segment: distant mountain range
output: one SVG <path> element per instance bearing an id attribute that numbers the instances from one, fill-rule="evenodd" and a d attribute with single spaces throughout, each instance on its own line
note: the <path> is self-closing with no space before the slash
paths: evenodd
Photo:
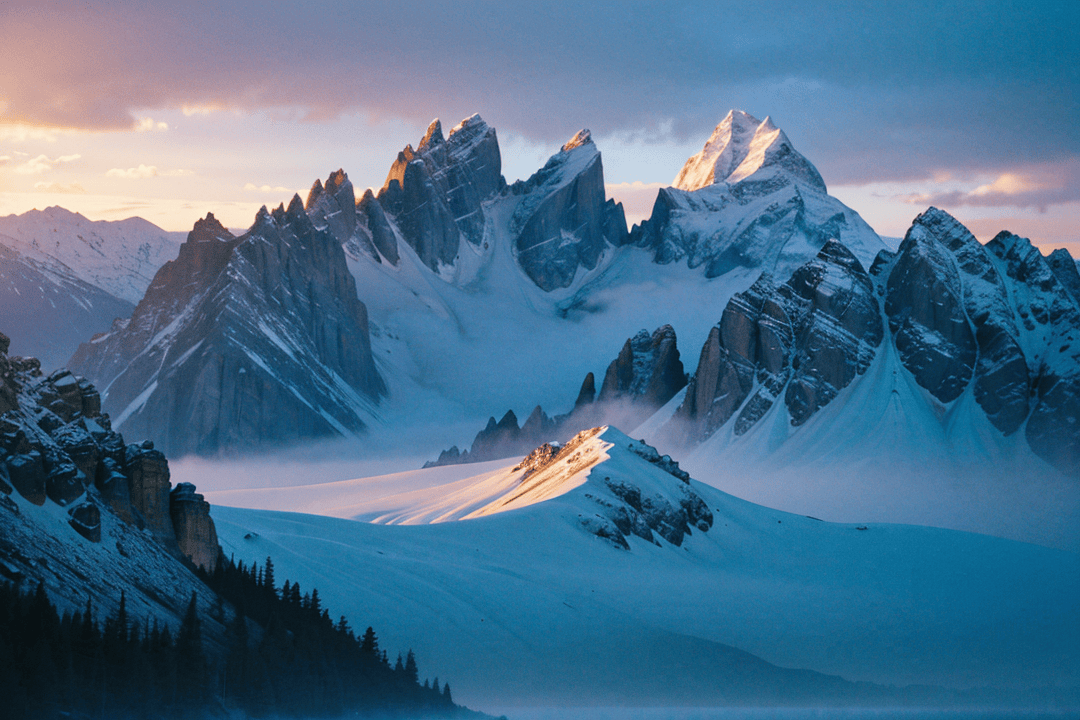
<path id="1" fill-rule="evenodd" d="M 360 194 L 341 169 L 314 183 L 308 197 L 262 212 L 239 239 L 210 217 L 198 222 L 175 260 L 161 267 L 132 314 L 78 349 L 69 366 L 102 387 L 103 407 L 128 434 L 153 439 L 172 454 L 258 451 L 323 437 L 356 438 L 370 452 L 430 453 L 475 439 L 468 453 L 448 449 L 443 463 L 511 455 L 604 422 L 614 422 L 681 455 L 698 476 L 734 490 L 739 467 L 780 468 L 787 476 L 772 491 L 799 496 L 798 467 L 875 477 L 884 468 L 934 467 L 948 479 L 986 476 L 990 487 L 1023 475 L 1054 487 L 1062 512 L 1047 528 L 1079 514 L 1075 478 L 1080 462 L 1080 273 L 1065 250 L 1044 258 L 1025 240 L 1004 232 L 984 247 L 954 219 L 933 207 L 917 219 L 894 254 L 852 209 L 830 196 L 817 170 L 772 123 L 733 110 L 657 199 L 650 219 L 627 230 L 621 207 L 605 196 L 601 156 L 587 130 L 580 131 L 527 180 L 506 184 L 495 130 L 473 115 L 446 134 L 435 120 L 417 146 L 400 151 L 381 188 Z M 114 290 L 124 284 L 78 254 L 87 278 Z M 128 280 L 143 265 L 104 263 Z"/>
<path id="2" fill-rule="evenodd" d="M 93 221 L 58 206 L 0 218 L 0 326 L 12 339 L 13 353 L 38 358 L 47 369 L 62 368 L 80 342 L 110 327 L 114 319 L 129 316 L 160 266 L 175 256 L 184 234 L 166 232 L 139 217 L 116 222 Z"/>

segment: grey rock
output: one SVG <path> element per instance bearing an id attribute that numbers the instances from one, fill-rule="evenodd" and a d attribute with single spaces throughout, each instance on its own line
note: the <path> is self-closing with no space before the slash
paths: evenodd
<path id="1" fill-rule="evenodd" d="M 973 377 L 978 350 L 975 335 L 965 313 L 962 282 L 955 260 L 941 241 L 955 229 L 950 219 L 932 209 L 917 217 L 900 247 L 896 263 L 888 279 L 885 307 L 894 341 L 902 362 L 920 384 L 943 404 L 958 398 Z"/>
<path id="2" fill-rule="evenodd" d="M 867 370 L 885 334 L 874 282 L 856 257 L 838 241 L 828 241 L 814 259 L 796 270 L 787 282 L 778 286 L 766 272 L 745 292 L 734 295 L 704 345 L 698 367 L 668 433 L 681 442 L 700 442 L 735 416 L 734 433 L 743 434 L 769 410 L 778 398 L 783 397 L 793 425 L 800 425 L 835 398 L 838 392 Z"/>
<path id="3" fill-rule="evenodd" d="M 476 435 L 469 453 L 470 461 L 474 462 L 501 457 L 514 453 L 519 444 L 521 434 L 516 415 L 509 409 L 500 420 L 496 421 L 494 417 L 490 418 L 485 428 Z"/>
<path id="4" fill-rule="evenodd" d="M 69 523 L 74 530 L 91 542 L 97 543 L 101 542 L 101 514 L 99 508 L 91 502 L 84 502 L 72 508 L 69 512 Z"/>
<path id="5" fill-rule="evenodd" d="M 647 407 L 649 414 L 665 404 L 686 385 L 687 380 L 679 354 L 674 329 L 668 324 L 657 329 L 651 335 L 643 329 L 633 338 L 627 340 L 617 358 L 608 367 L 597 401 L 601 403 L 624 400 Z"/>
<path id="6" fill-rule="evenodd" d="M 510 221 L 518 263 L 527 275 L 544 291 L 570 287 L 580 267 L 590 271 L 596 267 L 606 247 L 624 245 L 628 237 L 622 205 L 606 199 L 601 158 L 586 129 L 573 138 L 537 172 L 524 182 L 515 183 L 511 188 L 512 194 L 521 196 Z"/>
<path id="7" fill-rule="evenodd" d="M 593 373 L 589 371 L 584 379 L 575 402 L 574 407 L 576 409 L 592 403 L 595 399 L 596 395 L 595 378 Z"/>
<path id="8" fill-rule="evenodd" d="M 795 353 L 791 359 L 792 373 L 785 392 L 785 400 L 793 425 L 799 425 L 835 398 L 838 392 L 867 370 L 884 335 L 879 306 L 873 283 L 857 258 L 838 241 L 829 241 L 823 247 L 815 260 L 799 269 L 779 292 L 789 303 L 788 316 L 797 314 L 791 310 L 798 307 L 798 320 L 794 323 Z"/>
<path id="9" fill-rule="evenodd" d="M 2 460 L 6 463 L 11 484 L 20 495 L 32 504 L 40 506 L 44 504 L 47 498 L 45 482 L 46 474 L 41 453 L 37 450 L 32 450 L 28 452 L 10 455 Z"/>
<path id="10" fill-rule="evenodd" d="M 457 257 L 461 239 L 478 246 L 482 242 L 485 219 L 481 203 L 503 189 L 506 183 L 501 174 L 501 157 L 495 130 L 475 115 L 461 122 L 444 140 L 439 120 L 433 121 L 416 151 L 409 145 L 397 156 L 377 197 L 383 209 L 393 217 L 405 240 L 429 268 L 437 271 L 440 265 L 451 265 Z"/>
<path id="11" fill-rule="evenodd" d="M 45 488 L 46 496 L 55 503 L 61 506 L 67 506 L 83 495 L 86 489 L 87 483 L 86 477 L 65 453 L 54 447 L 49 447 L 44 454 L 45 482 Z"/>
<path id="12" fill-rule="evenodd" d="M 94 484 L 100 496 L 105 503 L 121 520 L 130 525 L 137 525 L 138 521 L 131 498 L 131 484 L 128 478 L 124 473 L 121 464 L 117 460 L 111 457 L 105 457 L 100 462 L 95 477 Z"/>
<path id="13" fill-rule="evenodd" d="M 1018 323 L 1028 334 L 1027 346 L 1032 368 L 1030 384 L 1033 391 L 1032 406 L 1025 430 L 1025 438 L 1037 454 L 1070 476 L 1080 477 L 1080 312 L 1065 285 L 1061 283 L 1052 267 L 1030 241 L 1007 232 L 1001 232 L 985 246 L 998 260 L 1005 276 L 1014 283 L 1011 296 L 1016 307 Z"/>
<path id="14" fill-rule="evenodd" d="M 170 515 L 180 553 L 195 565 L 210 573 L 216 569 L 221 552 L 214 523 L 210 515 L 210 505 L 191 483 L 180 483 L 170 492 L 169 503 Z"/>
<path id="15" fill-rule="evenodd" d="M 1064 248 L 1057 248 L 1045 259 L 1058 281 L 1076 304 L 1080 307 L 1080 270 L 1080 266 Z"/>
<path id="16" fill-rule="evenodd" d="M 399 262 L 397 239 L 382 207 L 370 189 L 367 189 L 357 205 L 358 227 L 361 234 L 370 238 L 370 245 L 377 250 L 376 258 L 381 262 L 380 256 L 386 258 L 391 264 L 396 266 Z M 346 244 L 346 249 L 356 256 L 358 251 L 362 249 L 359 245 L 354 246 Z"/>
<path id="17" fill-rule="evenodd" d="M 107 337 L 81 347 L 69 366 L 110 390 L 103 404 L 129 436 L 154 437 L 168 453 L 215 453 L 363 431 L 362 414 L 375 405 L 386 390 L 372 358 L 366 307 L 357 299 L 355 282 L 347 267 L 341 244 L 328 232 L 315 227 L 297 196 L 287 209 L 261 210 L 252 228 L 242 237 L 235 238 L 210 215 L 197 223 L 176 260 L 163 266 L 130 320 L 119 323 Z M 342 178 L 338 194 L 351 192 Z M 315 204 L 330 194 L 324 189 Z"/>
<path id="18" fill-rule="evenodd" d="M 155 449 L 151 441 L 141 444 L 133 444 L 126 447 L 124 471 L 128 478 L 128 487 L 131 504 L 143 526 L 149 529 L 157 540 L 170 547 L 175 547 L 175 536 L 170 514 L 169 494 L 171 489 L 170 474 L 166 457 L 163 453 Z"/>

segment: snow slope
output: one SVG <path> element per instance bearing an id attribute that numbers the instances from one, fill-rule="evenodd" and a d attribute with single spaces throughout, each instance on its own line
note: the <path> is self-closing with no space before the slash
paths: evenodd
<path id="1" fill-rule="evenodd" d="M 693 704 L 716 701 L 735 691 L 724 680 L 754 664 L 740 650 L 775 664 L 882 683 L 1012 687 L 1080 687 L 1080 555 L 967 533 L 907 526 L 834 524 L 753 505 L 696 482 L 685 483 L 644 457 L 641 444 L 607 428 L 578 446 L 589 462 L 539 470 L 534 478 L 545 497 L 470 520 L 448 521 L 484 500 L 488 507 L 524 487 L 495 490 L 500 471 L 488 470 L 473 481 L 454 484 L 439 515 L 429 509 L 434 493 L 420 495 L 410 520 L 440 520 L 429 524 L 391 527 L 312 515 L 218 507 L 213 511 L 224 551 L 250 562 L 273 557 L 278 576 L 318 588 L 324 604 L 360 625 L 379 626 L 384 648 L 413 648 L 423 666 L 454 668 L 448 679 L 458 699 L 484 709 L 519 704 Z M 630 488 L 639 490 L 637 520 L 681 498 L 700 497 L 708 510 L 676 545 L 655 532 L 651 543 L 628 531 L 622 548 L 610 520 L 629 507 Z M 393 519 L 403 516 L 398 496 Z"/>
<path id="2" fill-rule="evenodd" d="M 165 231 L 142 218 L 135 217 L 120 221 L 91 221 L 79 214 L 54 206 L 41 211 L 33 210 L 23 214 L 0 217 L 0 233 L 15 242 L 0 241 L 24 255 L 49 265 L 66 267 L 75 276 L 115 297 L 134 305 L 140 300 L 158 268 L 177 255 L 186 233 Z"/>
<path id="3" fill-rule="evenodd" d="M 11 354 L 38 358 L 46 371 L 62 367 L 79 345 L 97 333 L 108 330 L 116 318 L 129 315 L 135 306 L 85 281 L 64 265 L 24 255 L 13 247 L 21 247 L 16 241 L 0 235 L 0 331 L 11 337 Z"/>

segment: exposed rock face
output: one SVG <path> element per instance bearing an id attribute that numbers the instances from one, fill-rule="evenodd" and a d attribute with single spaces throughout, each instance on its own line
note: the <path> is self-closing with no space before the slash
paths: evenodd
<path id="1" fill-rule="evenodd" d="M 694 528 L 706 533 L 711 527 L 715 518 L 706 503 L 690 486 L 688 475 L 667 455 L 662 456 L 652 447 L 641 441 L 634 441 L 622 436 L 631 452 L 678 480 L 666 488 L 666 492 L 651 492 L 625 479 L 604 478 L 605 495 L 586 493 L 600 508 L 596 518 L 582 518 L 582 525 L 588 531 L 624 549 L 629 549 L 628 537 L 635 536 L 660 546 L 660 538 L 678 547 Z M 579 434 L 547 462 L 553 463 L 574 452 L 576 443 L 594 429 Z"/>
<path id="2" fill-rule="evenodd" d="M 338 242 L 356 252 L 361 252 L 381 262 L 379 255 L 372 241 L 371 234 L 360 231 L 361 226 L 358 222 L 358 211 L 353 185 L 343 170 L 340 169 L 330 174 L 325 184 L 317 179 L 309 192 L 305 208 L 314 226 L 331 234 Z"/>
<path id="3" fill-rule="evenodd" d="M 746 432 L 782 395 L 793 425 L 800 425 L 868 368 L 883 337 L 882 320 L 873 282 L 858 260 L 837 241 L 827 242 L 814 260 L 798 269 L 787 282 L 778 287 L 766 273 L 748 290 L 733 297 L 703 347 L 697 371 L 676 416 L 681 430 L 691 441 L 706 438 L 738 412 L 735 433 Z"/>
<path id="4" fill-rule="evenodd" d="M 204 500 L 202 495 L 195 492 L 195 486 L 190 483 L 180 483 L 170 492 L 169 505 L 172 525 L 175 531 L 176 540 L 181 552 L 195 565 L 213 573 L 221 553 L 214 524 L 210 514 L 210 504 Z"/>
<path id="5" fill-rule="evenodd" d="M 969 231 L 948 214 L 933 208 L 918 217 L 906 236 L 888 282 L 887 312 L 901 359 L 919 383 L 944 404 L 953 401 L 973 379 L 975 397 L 996 427 L 1006 434 L 1016 431 L 1028 415 L 1029 378 L 1028 364 L 1018 339 L 1018 330 L 1011 311 L 1004 283 L 990 256 Z"/>
<path id="6" fill-rule="evenodd" d="M 162 452 L 154 449 L 154 444 L 150 441 L 145 441 L 141 444 L 127 446 L 125 450 L 125 468 L 129 479 L 128 486 L 131 504 L 133 508 L 144 520 L 147 526 L 158 539 L 167 542 L 174 533 L 169 511 L 170 475 L 166 458 Z"/>
<path id="7" fill-rule="evenodd" d="M 1058 281 L 1071 297 L 1076 304 L 1080 307 L 1080 272 L 1077 261 L 1072 258 L 1068 251 L 1063 248 L 1057 248 L 1045 259 Z"/>
<path id="8" fill-rule="evenodd" d="M 1024 329 L 1024 348 L 1031 371 L 1025 388 L 1030 386 L 1032 407 L 1024 435 L 1036 453 L 1065 472 L 1080 477 L 1080 311 L 1050 265 L 1030 241 L 1002 231 L 985 248 L 999 260 L 1003 274 L 1013 281 L 1011 296 L 1018 316 L 1017 325 Z"/>
<path id="9" fill-rule="evenodd" d="M 500 456 L 499 453 L 505 452 L 505 448 L 516 447 L 520 444 L 520 431 L 517 418 L 512 410 L 508 410 L 497 423 L 494 417 L 489 418 L 487 426 L 479 432 L 474 440 L 470 455 L 476 462 L 478 458 L 485 459 L 492 459 Z"/>
<path id="10" fill-rule="evenodd" d="M 595 400 L 596 393 L 595 382 L 595 377 L 593 373 L 589 372 L 584 379 L 577 398 L 574 405 L 575 409 L 591 403 Z"/>
<path id="11" fill-rule="evenodd" d="M 378 259 L 381 263 L 381 258 L 385 258 L 393 265 L 397 265 L 399 261 L 397 239 L 382 207 L 370 189 L 367 189 L 357 205 L 358 231 L 363 236 L 370 237 L 370 245 L 378 251 Z M 346 243 L 346 249 L 353 257 L 357 257 L 359 252 L 363 252 L 367 246 L 363 243 Z"/>
<path id="12" fill-rule="evenodd" d="M 461 122 L 444 140 L 440 121 L 434 120 L 416 151 L 409 145 L 398 155 L 378 196 L 380 204 L 394 219 L 405 240 L 429 268 L 438 272 L 440 265 L 451 265 L 457 257 L 461 239 L 478 246 L 482 241 L 485 218 L 481 204 L 506 186 L 501 173 L 501 157 L 495 131 L 476 114 Z"/>
<path id="13" fill-rule="evenodd" d="M 509 410 L 498 423 L 493 416 L 477 435 L 470 450 L 460 451 L 456 446 L 440 453 L 438 460 L 426 463 L 424 467 L 482 461 L 522 454 L 545 443 L 566 441 L 582 430 L 605 423 L 634 427 L 668 402 L 686 385 L 687 379 L 681 360 L 673 327 L 665 325 L 650 334 L 645 329 L 626 341 L 619 355 L 609 366 L 600 393 L 596 394 L 594 373 L 587 373 L 573 408 L 569 413 L 551 418 L 537 405 L 519 429 L 516 415 Z"/>
<path id="14" fill-rule="evenodd" d="M 444 136 L 440 120 L 433 121 L 417 147 L 407 146 L 396 157 L 378 194 L 366 192 L 351 211 L 352 188 L 341 170 L 314 184 L 305 207 L 315 225 L 333 235 L 355 261 L 400 264 L 399 239 L 409 246 L 423 264 L 444 281 L 465 286 L 477 280 L 477 269 L 496 256 L 492 243 L 509 243 L 520 269 L 545 292 L 568 287 L 582 271 L 596 270 L 607 249 L 624 245 L 628 236 L 622 206 L 606 198 L 601 159 L 587 131 L 581 131 L 528 180 L 508 187 L 501 173 L 501 157 L 495 130 L 474 114 Z"/>
<path id="15" fill-rule="evenodd" d="M 760 269 L 782 279 L 815 255 L 828 239 L 839 239 L 866 267 L 884 246 L 877 234 L 853 211 L 829 195 L 818 171 L 792 147 L 788 138 L 767 119 L 762 122 L 741 111 L 732 111 L 718 126 L 700 154 L 690 158 L 674 182 L 676 186 L 660 190 L 650 218 L 632 230 L 629 242 L 652 250 L 658 264 L 685 260 L 690 268 L 703 267 L 707 277 L 716 277 L 738 267 Z"/>
<path id="16" fill-rule="evenodd" d="M 519 264 L 527 275 L 541 288 L 547 291 L 570 286 L 580 268 L 594 270 L 605 247 L 624 245 L 627 239 L 625 216 L 621 205 L 605 198 L 603 171 L 599 153 L 592 141 L 588 130 L 582 130 L 528 180 L 514 184 L 510 189 L 513 194 L 522 196 L 510 221 L 511 232 L 516 236 L 515 248 Z"/>
<path id="17" fill-rule="evenodd" d="M 954 229 L 936 215 L 918 218 L 899 249 L 899 257 L 888 281 L 886 307 L 894 340 L 902 361 L 921 385 L 942 402 L 950 402 L 958 397 L 973 375 L 977 352 L 974 333 L 964 312 L 962 281 L 954 259 L 939 237 Z"/>
<path id="18" fill-rule="evenodd" d="M 1080 310 L 1057 275 L 1071 276 L 1067 270 L 1057 270 L 1026 240 L 1004 232 L 984 247 L 960 223 L 943 211 L 931 208 L 916 219 L 896 253 L 880 252 L 868 274 L 855 256 L 837 240 L 827 241 L 815 259 L 799 268 L 780 286 L 766 272 L 746 291 L 733 297 L 702 349 L 698 367 L 674 420 L 665 427 L 669 439 L 695 444 L 711 436 L 730 421 L 733 435 L 745 434 L 782 398 L 792 426 L 802 425 L 871 367 L 883 341 L 892 343 L 901 369 L 926 391 L 934 412 L 945 424 L 953 406 L 969 394 L 995 428 L 1006 436 L 1023 429 L 1029 445 L 1038 455 L 1070 475 L 1080 475 Z"/>
<path id="19" fill-rule="evenodd" d="M 629 398 L 632 402 L 645 404 L 653 409 L 661 407 L 686 385 L 687 380 L 676 344 L 675 330 L 668 324 L 653 332 L 651 336 L 643 329 L 635 337 L 627 340 L 616 360 L 609 365 L 598 398 L 599 402 L 611 401 L 622 398 Z"/>
<path id="20" fill-rule="evenodd" d="M 69 526 L 90 542 L 101 542 L 103 514 L 113 514 L 119 522 L 148 531 L 158 545 L 176 556 L 181 554 L 209 570 L 214 569 L 219 551 L 208 505 L 189 483 L 183 485 L 170 497 L 169 467 L 165 456 L 149 441 L 125 446 L 123 438 L 112 430 L 109 416 L 100 413 L 100 398 L 93 385 L 67 371 L 58 371 L 43 379 L 36 359 L 8 358 L 0 335 L 0 376 L 5 394 L 14 398 L 13 407 L 0 414 L 0 492 L 13 490 L 35 506 L 48 502 L 69 507 Z"/>
<path id="21" fill-rule="evenodd" d="M 164 265 L 130 320 L 118 322 L 112 332 L 82 346 L 68 366 L 108 388 L 103 403 L 129 435 L 155 437 L 167 453 L 211 453 L 362 431 L 385 388 L 372 359 L 366 309 L 357 297 L 355 282 L 347 269 L 341 243 L 327 230 L 316 227 L 296 196 L 287 209 L 261 210 L 249 232 L 236 239 L 210 215 L 196 224 L 176 261 Z M 326 187 L 313 189 L 313 206 L 329 225 L 341 212 L 342 202 L 350 207 L 351 187 L 343 173 L 332 175 Z"/>

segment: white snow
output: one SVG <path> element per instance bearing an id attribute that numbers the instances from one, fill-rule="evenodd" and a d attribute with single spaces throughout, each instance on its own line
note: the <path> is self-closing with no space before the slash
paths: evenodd
<path id="1" fill-rule="evenodd" d="M 602 461 L 576 475 L 557 472 L 559 493 L 545 500 L 471 520 L 449 521 L 432 510 L 435 497 L 473 501 L 492 494 L 500 472 L 487 466 L 472 482 L 420 473 L 394 479 L 415 484 L 415 506 L 403 507 L 403 495 L 387 494 L 388 477 L 369 484 L 394 514 L 434 524 L 389 527 L 334 518 L 214 506 L 213 513 L 225 552 L 251 563 L 272 555 L 278 576 L 315 588 L 331 612 L 345 614 L 356 627 L 375 626 L 384 648 L 416 650 L 421 666 L 451 683 L 457 699 L 483 709 L 516 704 L 611 701 L 638 684 L 674 683 L 701 688 L 720 672 L 710 643 L 729 644 L 780 665 L 839 674 L 850 680 L 971 686 L 1076 685 L 1080 676 L 1080 555 L 982 536 L 922 527 L 832 524 L 754 505 L 693 482 L 715 516 L 708 533 L 695 529 L 680 548 L 661 540 L 659 546 L 631 537 L 629 552 L 583 530 L 581 521 L 601 509 L 594 498 L 607 498 L 604 477 L 637 485 L 644 495 L 671 493 L 681 482 L 625 449 L 630 439 L 611 428 L 589 441 Z M 363 497 L 363 485 L 356 481 L 352 500 Z M 377 502 L 360 503 L 368 513 L 377 512 Z M 317 490 L 328 503 L 333 491 Z"/>
<path id="2" fill-rule="evenodd" d="M 0 234 L 15 240 L 12 247 L 22 254 L 70 274 L 116 297 L 132 303 L 138 303 L 156 272 L 164 263 L 176 257 L 185 233 L 167 232 L 140 218 L 130 218 L 119 222 L 90 221 L 81 215 L 55 206 L 41 211 L 34 210 L 23 214 L 0 217 Z"/>

